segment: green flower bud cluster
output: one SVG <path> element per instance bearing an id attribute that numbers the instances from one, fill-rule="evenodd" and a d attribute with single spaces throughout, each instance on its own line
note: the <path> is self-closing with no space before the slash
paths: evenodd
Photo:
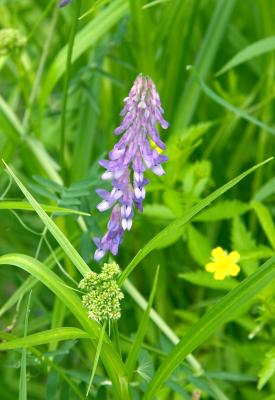
<path id="1" fill-rule="evenodd" d="M 19 31 L 15 29 L 8 28 L 6 29 L 1 29 L 0 32 L 0 55 L 6 55 L 13 52 L 17 52 L 21 50 L 26 44 L 26 38 Z"/>
<path id="2" fill-rule="evenodd" d="M 94 272 L 88 272 L 79 284 L 79 288 L 86 292 L 82 299 L 83 305 L 87 309 L 89 318 L 93 319 L 99 322 L 107 320 L 118 320 L 121 316 L 120 302 L 124 296 L 116 280 L 120 273 L 120 267 L 115 263 L 104 264 L 101 274 L 97 274 Z"/>

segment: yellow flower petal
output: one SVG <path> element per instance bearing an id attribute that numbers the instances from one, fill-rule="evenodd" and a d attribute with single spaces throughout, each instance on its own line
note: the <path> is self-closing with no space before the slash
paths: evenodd
<path id="1" fill-rule="evenodd" d="M 226 252 L 221 248 L 223 247 L 218 247 L 214 249 L 213 249 L 211 253 L 212 256 L 215 262 L 223 261 L 224 260 L 226 256 Z"/>
<path id="2" fill-rule="evenodd" d="M 217 280 L 223 280 L 226 276 L 226 271 L 220 268 L 219 269 L 218 268 L 214 274 L 214 279 Z"/>
<path id="3" fill-rule="evenodd" d="M 211 262 L 205 265 L 205 267 L 206 271 L 209 272 L 215 272 L 217 269 L 217 264 L 213 262 Z"/>
<path id="4" fill-rule="evenodd" d="M 231 276 L 237 276 L 240 271 L 240 267 L 238 265 L 234 264 L 230 267 L 230 272 L 229 272 Z"/>
<path id="5" fill-rule="evenodd" d="M 240 258 L 240 254 L 236 251 L 233 251 L 229 253 L 227 257 L 229 258 L 227 259 L 233 263 L 237 263 L 238 262 Z"/>

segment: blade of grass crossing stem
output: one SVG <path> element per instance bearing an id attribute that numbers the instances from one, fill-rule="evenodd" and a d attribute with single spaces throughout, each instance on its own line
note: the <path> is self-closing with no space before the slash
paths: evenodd
<path id="1" fill-rule="evenodd" d="M 100 353 L 102 348 L 103 340 L 106 328 L 106 321 L 104 321 L 104 322 L 101 329 L 98 344 L 96 350 L 95 358 L 94 360 L 93 367 L 87 390 L 86 395 L 88 397 L 93 381 L 97 367 L 99 360 Z"/>
<path id="2" fill-rule="evenodd" d="M 60 156 L 61 174 L 64 182 L 66 182 L 65 155 L 66 137 L 66 117 L 68 94 L 69 80 L 70 76 L 72 55 L 75 38 L 78 22 L 78 18 L 80 14 L 81 6 L 81 0 L 79 0 L 74 4 L 75 8 L 75 13 L 70 32 L 67 52 L 66 65 L 64 80 L 63 96 L 61 118 L 60 144 Z"/>
<path id="3" fill-rule="evenodd" d="M 216 7 L 205 36 L 199 51 L 195 62 L 195 66 L 203 80 L 210 71 L 211 65 L 216 55 L 235 4 L 236 0 L 221 0 L 216 3 Z M 172 128 L 175 133 L 180 134 L 185 127 L 190 123 L 198 102 L 201 90 L 194 76 L 190 76 L 186 84 L 183 92 L 178 104 L 175 117 L 175 121 Z"/>
<path id="4" fill-rule="evenodd" d="M 90 271 L 90 269 L 83 259 L 70 242 L 49 216 L 46 213 L 26 188 L 20 180 L 14 173 L 10 167 L 3 161 L 7 169 L 9 174 L 14 180 L 33 208 L 37 213 L 40 218 L 64 251 L 64 252 L 72 262 L 82 275 Z"/>
<path id="5" fill-rule="evenodd" d="M 6 341 L 0 344 L 0 351 L 4 351 L 21 348 L 23 347 L 26 348 L 40 345 L 53 343 L 57 341 L 61 341 L 83 339 L 91 339 L 89 335 L 81 329 L 72 327 L 64 327 L 60 328 L 56 328 L 33 334 L 20 338 L 14 338 L 10 337 L 7 342 L 7 337 L 2 337 L 0 332 L 0 338 Z"/>
<path id="6" fill-rule="evenodd" d="M 240 307 L 250 303 L 252 298 L 258 294 L 263 289 L 272 283 L 275 279 L 275 257 L 273 257 L 260 267 L 258 271 L 248 277 L 243 281 L 236 288 L 232 290 L 213 306 L 210 309 L 184 336 L 177 345 L 168 355 L 163 361 L 160 366 L 149 385 L 145 394 L 143 400 L 149 400 L 153 398 L 161 386 L 175 369 L 179 366 L 188 354 L 193 351 L 221 326 L 233 317 L 234 314 L 237 313 Z"/>
<path id="7" fill-rule="evenodd" d="M 156 271 L 154 280 L 148 303 L 146 309 L 144 313 L 137 332 L 135 340 L 129 352 L 126 362 L 126 368 L 128 372 L 128 377 L 130 382 L 134 371 L 135 366 L 138 356 L 140 350 L 147 330 L 150 319 L 150 313 L 151 309 L 155 296 L 157 285 L 159 273 L 159 265 Z"/>
<path id="8" fill-rule="evenodd" d="M 181 218 L 177 219 L 171 223 L 161 231 L 154 237 L 141 249 L 127 266 L 120 276 L 119 280 L 119 284 L 122 285 L 125 280 L 134 269 L 143 259 L 147 255 L 156 248 L 171 235 L 177 231 L 181 229 L 187 223 L 197 214 L 211 203 L 237 184 L 248 175 L 250 174 L 260 167 L 273 159 L 273 156 L 247 170 L 218 189 L 202 200 L 194 206 L 189 209 Z"/>
<path id="9" fill-rule="evenodd" d="M 21 364 L 20 372 L 19 391 L 19 400 L 27 400 L 27 351 L 26 349 L 22 349 Z M 27 302 L 26 312 L 25 316 L 24 327 L 24 337 L 28 336 L 27 335 L 28 327 L 28 321 L 30 309 L 30 305 L 31 297 L 32 292 L 30 291 Z"/>
<path id="10" fill-rule="evenodd" d="M 89 335 L 92 340 L 100 338 L 100 329 L 98 323 L 88 318 L 86 310 L 83 307 L 80 298 L 76 295 L 72 289 L 68 288 L 60 278 L 52 271 L 39 261 L 31 257 L 20 254 L 7 254 L 3 256 L 0 256 L 0 265 L 11 265 L 19 267 L 29 273 L 51 290 L 65 305 L 76 318 Z M 127 373 L 125 367 L 116 351 L 114 349 L 113 345 L 107 336 L 105 334 L 101 354 L 101 358 L 104 366 L 112 382 L 116 398 L 123 400 L 129 400 L 128 389 L 128 384 Z"/>

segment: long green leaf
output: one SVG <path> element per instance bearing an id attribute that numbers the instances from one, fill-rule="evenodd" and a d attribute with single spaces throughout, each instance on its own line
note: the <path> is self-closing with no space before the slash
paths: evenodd
<path id="1" fill-rule="evenodd" d="M 15 174 L 8 165 L 4 162 L 9 174 L 10 174 L 21 190 L 33 208 L 37 213 L 40 218 L 59 244 L 63 249 L 65 253 L 80 272 L 83 276 L 85 273 L 90 271 L 90 269 L 83 259 L 70 242 L 62 232 L 34 198 Z"/>
<path id="2" fill-rule="evenodd" d="M 29 203 L 21 201 L 0 201 L 0 210 L 6 209 L 11 210 L 16 210 L 33 211 L 34 209 Z M 40 206 L 45 212 L 54 213 L 52 212 L 59 213 L 72 214 L 90 216 L 90 214 L 88 213 L 73 209 L 65 208 L 57 206 L 42 204 L 40 204 Z"/>
<path id="3" fill-rule="evenodd" d="M 78 328 L 70 327 L 64 327 L 58 328 L 48 330 L 30 335 L 21 338 L 13 339 L 9 341 L 0 344 L 0 351 L 4 351 L 14 349 L 32 347 L 45 344 L 52 343 L 57 341 L 83 339 L 91 339 L 91 335 Z"/>
<path id="4" fill-rule="evenodd" d="M 100 332 L 100 326 L 94 321 L 89 319 L 86 311 L 83 307 L 80 299 L 72 290 L 65 286 L 63 282 L 54 272 L 50 270 L 40 262 L 33 258 L 25 255 L 17 254 L 8 254 L 0 257 L 0 265 L 12 265 L 23 269 L 40 281 L 52 291 L 65 305 L 76 318 L 82 326 L 84 330 L 88 333 L 91 339 L 99 338 Z M 106 335 L 105 335 L 101 353 L 101 358 L 106 369 L 112 381 L 117 398 L 125 400 L 128 399 L 127 374 L 125 368 L 118 355 L 114 350 L 112 344 Z"/>
<path id="5" fill-rule="evenodd" d="M 244 280 L 239 286 L 232 290 L 210 309 L 184 336 L 177 345 L 163 361 L 149 385 L 148 389 L 145 394 L 143 400 L 151 400 L 157 391 L 170 375 L 180 364 L 189 353 L 193 351 L 211 335 L 219 327 L 225 323 L 242 307 L 250 302 L 253 297 L 275 280 L 275 256 L 268 261 L 256 272 Z"/>
<path id="6" fill-rule="evenodd" d="M 177 219 L 171 223 L 146 244 L 136 255 L 124 270 L 119 279 L 119 283 L 122 284 L 129 275 L 139 263 L 142 259 L 152 251 L 160 246 L 162 242 L 166 240 L 177 231 L 181 229 L 187 223 L 197 214 L 202 210 L 227 191 L 233 187 L 237 184 L 248 175 L 260 167 L 273 159 L 272 157 L 254 166 L 230 181 L 212 193 L 207 197 L 194 206 L 185 213 L 181 218 Z"/>
<path id="7" fill-rule="evenodd" d="M 256 57 L 260 56 L 262 54 L 275 50 L 275 36 L 271 36 L 266 38 L 265 38 L 251 44 L 240 51 L 229 61 L 225 64 L 217 74 L 218 75 L 220 75 L 224 73 L 230 69 L 239 65 Z"/>

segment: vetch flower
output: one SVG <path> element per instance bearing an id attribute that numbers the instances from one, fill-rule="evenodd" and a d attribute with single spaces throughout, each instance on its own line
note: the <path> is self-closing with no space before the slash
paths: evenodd
<path id="1" fill-rule="evenodd" d="M 114 130 L 116 135 L 124 134 L 109 153 L 109 159 L 100 161 L 100 165 L 106 169 L 102 176 L 102 180 L 110 180 L 112 184 L 112 190 L 96 189 L 97 194 L 103 199 L 96 208 L 102 212 L 112 208 L 107 232 L 102 239 L 94 238 L 97 249 L 94 256 L 95 260 L 99 260 L 109 251 L 115 256 L 123 238 L 125 230 L 131 230 L 134 208 L 143 211 L 142 205 L 146 192 L 145 187 L 149 181 L 143 176 L 147 168 L 157 175 L 163 175 L 165 172 L 161 164 L 169 159 L 157 150 L 158 148 L 165 150 L 165 145 L 161 139 L 156 128 L 158 122 L 165 130 L 169 125 L 163 117 L 164 110 L 162 109 L 160 99 L 153 81 L 147 76 L 140 74 L 136 79 L 128 97 L 124 99 L 125 104 L 121 114 L 123 119 L 119 127 Z M 151 146 L 152 141 L 155 146 Z"/>
<path id="2" fill-rule="evenodd" d="M 72 1 L 70 0 L 61 0 L 59 4 L 60 7 L 64 7 L 70 3 Z"/>
<path id="3" fill-rule="evenodd" d="M 82 297 L 83 306 L 87 309 L 89 318 L 93 319 L 99 322 L 107 320 L 116 320 L 120 318 L 121 314 L 120 303 L 124 296 L 116 281 L 120 273 L 120 267 L 115 263 L 104 264 L 101 274 L 97 274 L 94 272 L 88 272 L 79 284 L 79 288 L 85 291 L 87 293 Z"/>
<path id="4" fill-rule="evenodd" d="M 240 267 L 237 264 L 240 258 L 240 254 L 236 251 L 231 251 L 233 252 L 228 253 L 220 247 L 216 247 L 218 248 L 213 249 L 211 253 L 212 257 L 212 262 L 206 264 L 205 269 L 209 272 L 214 273 L 214 279 L 218 280 L 222 280 L 228 276 L 237 276 L 240 271 Z"/>

